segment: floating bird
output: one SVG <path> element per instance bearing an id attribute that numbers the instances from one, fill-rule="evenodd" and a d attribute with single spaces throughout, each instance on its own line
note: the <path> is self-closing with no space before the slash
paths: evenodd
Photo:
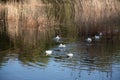
<path id="1" fill-rule="evenodd" d="M 99 34 L 100 38 L 102 38 L 103 34 L 101 31 Z"/>
<path id="2" fill-rule="evenodd" d="M 73 54 L 72 53 L 68 53 L 67 56 L 68 57 L 72 58 L 73 56 Z"/>
<path id="3" fill-rule="evenodd" d="M 100 32 L 99 35 L 102 36 L 103 34 L 104 33 Z"/>
<path id="4" fill-rule="evenodd" d="M 65 48 L 67 46 L 65 44 L 61 43 L 59 46 L 59 48 Z"/>
<path id="5" fill-rule="evenodd" d="M 45 53 L 46 57 L 47 56 L 51 55 L 53 51 L 51 50 L 46 50 Z"/>
<path id="6" fill-rule="evenodd" d="M 92 43 L 92 38 L 89 37 L 85 40 L 90 43 L 91 41 Z"/>
<path id="7" fill-rule="evenodd" d="M 60 39 L 61 38 L 57 35 L 55 38 L 56 41 L 59 41 Z"/>
<path id="8" fill-rule="evenodd" d="M 95 36 L 95 40 L 99 40 L 100 38 L 100 36 L 96 35 Z"/>

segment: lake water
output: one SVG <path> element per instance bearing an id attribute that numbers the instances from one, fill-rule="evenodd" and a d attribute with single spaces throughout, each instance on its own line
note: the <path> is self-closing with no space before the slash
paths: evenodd
<path id="1" fill-rule="evenodd" d="M 119 29 L 120 25 L 118 24 L 118 20 L 115 20 L 111 23 L 98 23 L 99 28 L 96 28 L 97 24 L 93 25 L 92 22 L 88 24 L 83 22 L 79 23 L 75 23 L 74 18 L 74 16 L 70 17 L 72 16 L 74 12 L 70 11 L 73 9 L 63 9 L 63 7 L 59 7 L 55 5 L 49 8 L 50 11 L 47 16 L 51 16 L 48 18 L 46 18 L 46 14 L 41 16 L 41 14 L 45 14 L 44 11 L 38 5 L 36 6 L 33 5 L 32 7 L 24 5 L 22 7 L 18 6 L 8 5 L 8 9 L 7 9 L 7 5 L 5 9 L 0 10 L 0 80 L 120 80 L 120 42 Z M 84 40 L 88 37 L 90 37 L 94 38 L 94 35 L 102 31 L 103 31 L 103 35 L 101 39 L 99 40 L 94 40 L 93 42 L 89 43 Z M 45 51 L 47 50 L 52 50 L 53 54 L 49 56 L 45 56 Z M 56 35 L 58 35 L 62 38 L 58 42 L 54 39 Z M 66 46 L 66 48 L 60 48 L 58 47 L 60 43 L 64 43 Z M 67 53 L 72 53 L 74 57 L 70 58 L 66 57 Z M 64 7 L 66 7 L 71 8 L 67 3 Z M 57 14 L 58 10 L 61 14 Z M 40 20 L 38 20 L 38 16 L 40 16 Z M 89 27 L 94 26 L 96 26 L 92 28 Z M 38 14 L 40 13 L 38 12 L 43 12 L 43 13 Z M 54 9 L 51 11 L 52 7 Z M 96 29 L 96 32 L 94 32 L 95 30 Z M 20 15 L 15 15 L 18 14 Z M 102 26 L 104 27 L 99 27 Z"/>
<path id="2" fill-rule="evenodd" d="M 44 55 L 44 51 L 46 50 L 43 50 L 43 52 L 35 51 L 24 52 L 20 52 L 20 50 L 14 50 L 10 49 L 5 51 L 0 51 L 0 79 L 3 80 L 19 80 L 17 79 L 24 80 L 90 80 L 119 80 L 120 78 L 119 73 L 120 75 L 120 45 L 119 41 L 109 41 L 107 42 L 103 40 L 96 42 L 91 43 L 89 44 L 83 41 L 75 40 L 77 41 L 71 41 L 71 38 L 64 38 L 63 41 L 65 42 L 66 46 L 66 48 L 65 49 L 61 49 L 57 46 L 60 44 L 55 44 L 47 49 L 53 50 L 53 55 L 52 55 L 48 57 Z M 64 57 L 67 53 L 73 53 L 74 55 L 72 58 L 68 58 Z M 2 41 L 1 44 L 2 46 L 0 47 L 4 47 L 9 46 L 6 41 Z M 2 39 L 6 40 L 3 36 Z M 54 41 L 53 39 L 53 43 L 57 43 Z"/>

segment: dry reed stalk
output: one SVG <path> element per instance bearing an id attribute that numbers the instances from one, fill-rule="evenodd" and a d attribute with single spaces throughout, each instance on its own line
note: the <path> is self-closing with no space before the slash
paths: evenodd
<path id="1" fill-rule="evenodd" d="M 106 30 L 112 30 L 114 25 L 119 23 L 117 22 L 119 21 L 116 21 L 120 19 L 118 18 L 120 15 L 119 16 L 120 12 L 120 1 L 116 0 L 75 0 L 75 18 L 76 22 L 80 25 L 79 26 L 82 33 L 82 29 L 84 32 L 87 28 L 87 32 L 90 33 L 94 33 L 95 31 L 95 33 L 99 31 L 104 31 L 106 34 Z"/>
<path id="2" fill-rule="evenodd" d="M 40 4 L 36 2 L 25 3 L 23 4 L 17 3 L 7 2 L 9 3 L 5 4 L 6 11 L 7 15 L 6 14 L 7 28 L 8 34 L 12 40 L 12 41 L 14 40 L 16 44 L 17 40 L 15 40 L 19 37 L 20 37 L 19 42 L 21 39 L 21 44 L 26 45 L 35 47 L 35 46 L 39 45 L 38 42 L 41 41 L 46 41 L 46 36 L 50 36 L 51 33 L 49 33 L 48 29 L 50 29 L 51 24 L 52 20 L 50 23 L 48 21 L 47 14 L 45 10 L 46 10 L 46 8 L 45 4 L 41 3 Z M 34 0 L 30 0 L 32 1 Z M 47 34 L 46 32 L 47 30 Z"/>
<path id="3" fill-rule="evenodd" d="M 21 33 L 21 29 L 24 29 L 22 28 L 27 29 L 29 28 L 36 29 L 36 28 L 40 31 L 44 31 L 44 30 L 47 26 L 48 22 L 47 20 L 47 16 L 45 15 L 47 15 L 45 11 L 45 6 L 46 8 L 45 4 L 42 3 L 41 0 L 40 0 L 39 4 L 38 2 L 35 1 L 37 0 L 32 1 L 34 0 L 30 0 L 29 3 L 19 4 L 21 3 L 10 2 L 9 1 L 6 5 L 7 12 L 6 10 L 7 15 L 8 27 L 7 29 L 9 34 L 11 34 L 13 36 L 17 35 Z"/>
<path id="4" fill-rule="evenodd" d="M 119 14 L 116 14 L 120 12 L 119 6 L 120 2 L 113 0 L 76 0 L 75 6 L 76 14 L 76 18 L 77 20 L 79 16 L 80 20 L 85 21 L 85 22 L 89 21 L 89 17 L 90 18 L 96 21 L 96 20 L 100 21 L 98 20 L 104 20 L 106 18 L 110 18 L 112 16 L 117 15 Z"/>
<path id="5" fill-rule="evenodd" d="M 20 16 L 19 11 L 19 5 L 17 3 L 11 4 L 12 3 L 7 3 L 5 6 L 7 10 L 6 11 L 7 14 L 6 17 L 7 15 L 6 20 L 8 24 L 7 23 L 7 28 L 8 34 L 12 37 L 18 36 L 18 31 L 19 27 L 18 29 L 19 18 L 19 14 Z"/>

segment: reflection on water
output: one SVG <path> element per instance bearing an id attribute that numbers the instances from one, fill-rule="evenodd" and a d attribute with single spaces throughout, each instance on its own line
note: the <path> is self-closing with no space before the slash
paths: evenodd
<path id="1" fill-rule="evenodd" d="M 51 48 L 54 52 L 54 54 L 48 57 L 41 53 L 36 52 L 26 53 L 20 52 L 15 50 L 15 51 L 12 50 L 1 52 L 0 59 L 0 76 L 2 80 L 7 79 L 7 80 L 11 79 L 15 80 L 19 78 L 20 79 L 26 80 L 26 79 L 30 80 L 37 79 L 35 80 L 43 79 L 50 80 L 48 79 L 62 80 L 60 79 L 67 80 L 65 79 L 74 80 L 82 80 L 80 79 L 87 80 L 88 78 L 91 79 L 95 79 L 102 80 L 100 79 L 107 80 L 115 80 L 113 79 L 119 80 L 120 76 L 119 78 L 120 71 L 119 73 L 120 67 L 120 46 L 119 48 L 120 43 L 116 41 L 114 42 L 110 42 L 106 43 L 103 39 L 103 41 L 95 43 L 90 44 L 92 45 L 88 45 L 88 43 L 84 42 L 80 41 L 82 42 L 76 41 L 78 42 L 68 43 L 66 44 L 67 48 L 63 51 L 57 50 L 59 49 L 58 45 L 55 46 Z M 63 56 L 68 53 L 70 52 L 74 54 L 74 57 L 72 58 L 68 58 Z M 69 39 L 66 40 L 69 41 Z M 21 74 L 23 75 L 18 75 Z"/>
<path id="2" fill-rule="evenodd" d="M 19 80 L 17 79 L 25 80 L 89 80 L 87 79 L 94 80 L 119 80 L 120 68 L 120 32 L 119 17 L 118 19 L 119 13 L 119 6 L 118 8 L 119 1 L 114 2 L 112 7 L 108 5 L 113 2 L 110 0 L 107 4 L 106 0 L 104 6 L 101 2 L 89 1 L 87 2 L 83 0 L 79 1 L 80 0 L 75 0 L 71 1 L 67 0 L 63 1 L 63 0 L 35 0 L 29 0 L 29 2 L 25 0 L 22 1 L 14 2 L 0 3 L 0 80 Z M 90 43 L 85 42 L 86 37 L 92 37 L 100 32 L 104 33 L 103 34 L 102 39 L 98 41 L 94 40 Z M 45 56 L 44 52 L 48 49 L 53 50 L 53 54 L 50 56 Z M 55 42 L 54 38 L 57 34 L 62 38 L 60 42 Z M 66 43 L 66 48 L 60 48 L 58 47 L 60 43 Z M 65 56 L 69 53 L 73 53 L 73 59 Z M 110 13 L 107 16 L 104 12 L 105 10 Z M 93 7 L 96 5 L 93 3 L 100 4 L 96 7 Z M 97 14 L 97 9 L 100 14 Z M 97 17 L 92 17 L 95 15 Z M 86 6 L 89 5 L 89 8 Z"/>

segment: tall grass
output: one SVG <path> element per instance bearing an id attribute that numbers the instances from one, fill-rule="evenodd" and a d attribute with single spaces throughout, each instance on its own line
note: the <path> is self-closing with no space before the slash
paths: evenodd
<path id="1" fill-rule="evenodd" d="M 111 33 L 117 34 L 119 33 L 115 31 L 117 31 L 116 29 L 120 30 L 119 28 L 120 24 L 119 23 L 120 17 L 119 19 L 120 15 L 120 1 L 116 0 L 75 0 L 75 19 L 78 24 L 79 27 L 80 25 L 80 30 L 83 30 L 80 32 L 84 31 L 88 36 L 90 32 L 90 34 L 96 34 L 98 32 L 103 32 L 105 35 L 110 33 L 111 36 Z"/>
<path id="2" fill-rule="evenodd" d="M 50 39 L 49 39 L 50 37 L 53 36 L 54 32 L 51 26 L 52 26 L 52 23 L 51 22 L 53 22 L 53 21 L 48 21 L 47 14 L 46 14 L 46 6 L 48 6 L 48 5 L 42 3 L 41 0 L 38 1 L 37 0 L 30 0 L 28 1 L 26 0 L 24 2 L 20 2 L 18 3 L 18 2 L 11 2 L 11 1 L 9 1 L 1 5 L 1 7 L 0 8 L 2 8 L 4 10 L 0 12 L 4 12 L 5 14 L 1 13 L 1 16 L 0 17 L 1 17 L 1 19 L 3 20 L 3 18 L 4 18 L 4 22 L 1 23 L 4 24 L 4 27 L 6 27 L 6 32 L 8 35 L 10 37 L 11 41 L 14 43 L 14 46 L 17 48 L 19 46 L 19 47 L 22 47 L 22 49 L 28 49 L 29 48 L 29 49 L 35 49 L 37 47 L 38 48 L 38 46 L 42 46 L 42 48 L 41 49 L 43 49 L 46 48 L 46 45 L 43 44 L 47 44 L 48 40 L 49 40 L 49 42 L 51 43 Z M 0 28 L 2 28 L 3 26 L 0 27 Z M 4 17 L 1 17 L 1 16 L 4 16 Z M 6 23 L 4 24 L 4 22 Z M 1 30 L 1 29 L 0 30 Z M 50 45 L 51 45 L 51 44 Z"/>
<path id="3" fill-rule="evenodd" d="M 78 0 L 68 1 L 70 0 L 60 0 L 62 1 L 54 0 L 56 1 L 48 0 L 28 0 L 30 1 L 25 0 L 20 3 L 14 2 L 10 2 L 8 1 L 5 7 L 7 8 L 7 16 L 8 24 L 11 25 L 8 23 L 16 22 L 13 24 L 19 25 L 20 23 L 22 27 L 24 26 L 27 28 L 37 28 L 41 31 L 45 31 L 43 30 L 49 27 L 45 27 L 45 24 L 52 25 L 61 25 L 75 23 L 77 24 L 80 30 L 80 32 L 83 32 L 83 34 L 94 33 L 101 31 L 106 34 L 106 27 L 109 32 L 111 32 L 112 29 L 117 26 L 118 27 L 119 25 L 120 7 L 120 1 L 116 0 Z M 12 28 L 10 27 L 9 26 L 8 31 L 15 31 L 15 30 L 9 28 Z M 14 33 L 18 34 L 17 27 L 16 25 L 16 32 Z M 44 26 L 41 26 L 41 24 L 44 24 Z M 116 30 L 112 32 L 114 33 Z M 13 28 L 15 29 L 14 26 Z M 21 20 L 21 24 L 20 22 Z M 20 26 L 19 28 L 21 28 Z M 58 27 L 57 29 L 59 29 Z M 120 28 L 116 28 L 118 29 Z M 113 26 L 115 27 L 112 27 Z"/>
<path id="4" fill-rule="evenodd" d="M 120 18 L 120 1 L 116 0 L 20 0 L 17 2 L 16 0 L 14 1 L 10 0 L 5 3 L 1 3 L 0 6 L 0 19 L 3 19 L 1 23 L 0 23 L 2 27 L 4 23 L 4 28 L 0 28 L 0 31 L 2 31 L 2 29 L 5 29 L 11 40 L 12 41 L 18 44 L 14 44 L 15 46 L 19 45 L 24 47 L 25 44 L 27 46 L 25 47 L 35 48 L 43 43 L 45 43 L 41 46 L 46 47 L 44 44 L 48 44 L 50 38 L 56 35 L 54 34 L 59 34 L 65 37 L 67 36 L 71 37 L 75 37 L 79 35 L 82 36 L 92 36 L 98 33 L 99 32 L 103 32 L 105 36 L 109 37 L 107 38 L 112 38 L 112 37 L 117 35 L 119 38 L 120 22 L 119 24 Z"/>

